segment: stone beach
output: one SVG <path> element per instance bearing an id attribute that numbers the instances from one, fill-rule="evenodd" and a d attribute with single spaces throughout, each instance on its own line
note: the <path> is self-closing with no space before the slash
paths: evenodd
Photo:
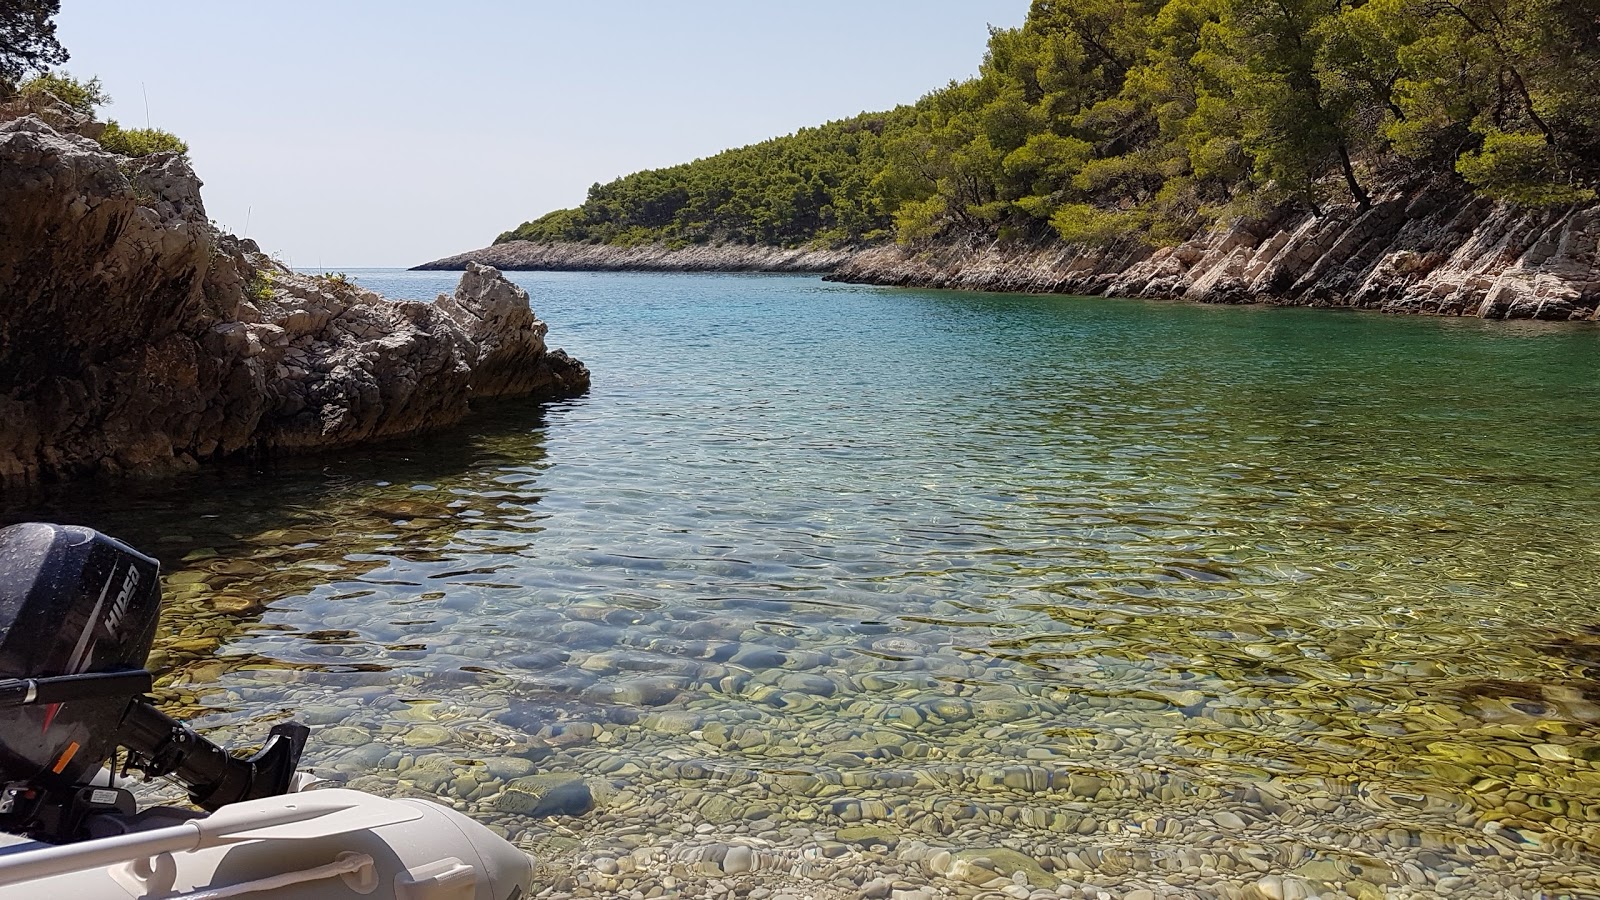
<path id="1" fill-rule="evenodd" d="M 535 665 L 574 701 L 564 709 L 540 708 L 495 691 L 505 683 L 485 671 L 469 699 L 438 700 L 425 679 L 376 677 L 331 699 L 322 690 L 296 691 L 294 670 L 234 668 L 226 690 L 203 693 L 208 706 L 279 702 L 316 727 L 313 771 L 333 781 L 378 794 L 438 798 L 475 816 L 528 849 L 542 863 L 543 897 L 808 897 L 1223 898 L 1532 897 L 1600 889 L 1600 881 L 1562 860 L 1595 836 L 1553 794 L 1490 784 L 1496 766 L 1539 760 L 1548 789 L 1600 782 L 1588 761 L 1600 748 L 1509 724 L 1496 729 L 1504 750 L 1472 752 L 1461 743 L 1453 772 L 1483 780 L 1458 794 L 1411 794 L 1347 779 L 1340 746 L 1284 772 L 1263 771 L 1249 788 L 1227 788 L 1167 764 L 1173 756 L 1225 759 L 1258 729 L 1292 730 L 1315 711 L 1231 710 L 1200 693 L 1117 701 L 1064 689 L 935 689 L 936 682 L 996 681 L 992 665 L 962 660 L 952 648 L 899 637 L 842 641 L 829 651 L 795 651 L 766 633 L 704 627 L 704 620 L 658 623 L 643 630 L 680 643 L 684 662 L 665 671 L 624 637 L 618 650 L 590 650 L 607 623 L 644 624 L 636 609 L 582 600 L 546 623 L 563 649 L 524 660 L 501 655 L 512 650 L 435 637 L 428 643 L 487 666 Z M 1381 716 L 1372 731 L 1421 729 L 1450 718 L 1447 710 Z M 1380 769 L 1406 766 L 1404 753 L 1383 753 Z M 543 668 L 559 658 L 559 676 Z"/>

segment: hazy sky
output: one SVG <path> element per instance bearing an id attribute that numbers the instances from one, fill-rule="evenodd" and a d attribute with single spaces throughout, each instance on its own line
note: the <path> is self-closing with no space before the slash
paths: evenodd
<path id="1" fill-rule="evenodd" d="M 681 162 L 837 118 L 909 102 L 950 80 L 975 75 L 990 25 L 1020 25 L 1029 0 L 678 0 L 586 2 L 399 2 L 176 0 L 63 0 L 58 34 L 73 56 L 66 68 L 80 78 L 98 74 L 115 101 L 107 114 L 132 127 L 148 122 L 188 141 L 212 219 L 255 240 L 297 267 L 402 266 L 485 245 L 498 233 L 545 212 L 581 202 L 589 185 L 637 170 Z"/>

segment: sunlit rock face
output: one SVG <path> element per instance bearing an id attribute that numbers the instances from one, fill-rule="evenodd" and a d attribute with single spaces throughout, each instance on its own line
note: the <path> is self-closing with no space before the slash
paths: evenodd
<path id="1" fill-rule="evenodd" d="M 883 244 L 861 248 L 786 248 L 746 245 L 620 246 L 512 241 L 430 262 L 417 268 L 459 270 L 474 262 L 521 270 L 783 272 L 824 274 L 832 281 L 989 291 L 1127 296 L 1219 303 L 1262 303 L 1378 309 L 1388 312 L 1509 319 L 1594 320 L 1600 299 L 1600 206 L 1521 208 L 1476 197 L 1459 181 L 1444 178 L 1396 183 L 1378 194 L 1369 209 L 1337 208 L 1318 214 L 1286 206 L 1253 221 L 1232 221 L 1170 248 L 1129 239 L 1104 247 L 1071 246 L 1051 237 L 1030 242 L 956 236 L 909 246 Z"/>
<path id="2" fill-rule="evenodd" d="M 59 130 L 35 114 L 0 121 L 0 481 L 172 471 L 236 454 L 329 449 L 446 426 L 462 419 L 474 398 L 571 395 L 587 389 L 589 376 L 582 364 L 544 345 L 545 326 L 528 307 L 527 295 L 487 266 L 468 271 L 456 295 L 436 303 L 395 302 L 343 280 L 299 275 L 261 253 L 254 243 L 219 232 L 206 217 L 197 176 L 182 157 L 168 152 L 135 159 L 108 152 L 78 129 Z"/>
<path id="3" fill-rule="evenodd" d="M 1226 303 L 1253 302 L 1376 309 L 1391 312 L 1520 319 L 1591 320 L 1600 304 L 1600 207 L 1518 208 L 1471 196 L 1461 185 L 1442 181 L 1396 187 L 1366 210 L 1336 209 L 1319 216 L 1285 209 L 1261 221 L 1230 223 L 1177 246 L 1156 248 L 1134 241 L 1103 248 L 1087 248 L 1048 241 L 1040 244 L 949 242 L 928 247 L 879 247 L 856 254 L 829 277 L 844 281 L 982 290 L 1128 296 Z"/>

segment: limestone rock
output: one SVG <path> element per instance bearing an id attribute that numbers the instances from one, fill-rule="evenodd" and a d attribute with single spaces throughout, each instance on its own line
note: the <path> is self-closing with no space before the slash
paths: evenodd
<path id="1" fill-rule="evenodd" d="M 566 376 L 565 368 L 541 364 L 547 357 L 545 338 L 549 327 L 533 315 L 526 290 L 506 280 L 495 268 L 469 262 L 454 295 L 440 295 L 435 302 L 467 335 L 475 352 L 472 364 L 472 394 L 476 397 L 520 396 L 553 388 L 570 393 L 570 386 L 556 383 Z"/>
<path id="2" fill-rule="evenodd" d="M 486 266 L 467 272 L 455 294 L 436 303 L 394 302 L 340 279 L 300 276 L 262 254 L 254 243 L 217 232 L 206 217 L 198 179 L 183 157 L 167 152 L 133 160 L 101 149 L 87 123 L 0 106 L 0 481 L 171 471 L 238 454 L 323 450 L 442 427 L 462 420 L 474 400 L 510 396 L 572 396 L 588 388 L 589 372 L 563 352 L 545 350 L 546 327 L 530 310 L 526 293 Z"/>
<path id="3" fill-rule="evenodd" d="M 957 238 L 911 248 L 885 244 L 864 249 L 810 250 L 728 245 L 623 247 L 514 241 L 430 262 L 420 269 L 463 269 L 480 262 L 511 270 L 765 271 L 826 273 L 833 281 L 991 291 L 1147 297 L 1217 303 L 1262 303 L 1363 308 L 1398 313 L 1481 316 L 1486 318 L 1595 319 L 1600 294 L 1600 205 L 1530 211 L 1474 197 L 1458 180 L 1443 179 L 1393 184 L 1369 209 L 1335 208 L 1320 216 L 1286 207 L 1255 221 L 1227 223 L 1175 247 L 1153 247 L 1132 240 L 1101 249 L 1067 245 L 1053 239 L 1030 244 Z"/>
<path id="4" fill-rule="evenodd" d="M 583 815 L 594 807 L 593 796 L 585 780 L 580 776 L 568 773 L 553 773 L 519 778 L 508 783 L 505 790 L 495 801 L 495 807 L 504 812 L 537 817 L 557 815 Z"/>
<path id="5" fill-rule="evenodd" d="M 1251 302 L 1374 309 L 1388 312 L 1563 320 L 1593 320 L 1600 305 L 1600 205 L 1528 210 L 1473 197 L 1460 183 L 1442 179 L 1425 183 L 1397 185 L 1366 210 L 1333 209 L 1320 217 L 1284 208 L 1260 221 L 1226 224 L 1176 247 L 1155 248 L 1131 241 L 1104 248 L 1090 248 L 1047 241 L 1035 244 L 951 241 L 915 248 L 883 246 L 859 252 L 828 276 L 832 280 L 876 284 L 1033 293 L 1125 296 L 1221 303 Z"/>
<path id="6" fill-rule="evenodd" d="M 94 140 L 99 138 L 106 128 L 105 124 L 94 120 L 92 116 L 79 112 L 48 92 L 38 93 L 19 93 L 0 104 L 0 121 L 7 121 L 29 115 L 35 116 L 57 131 L 75 134 Z"/>
<path id="7" fill-rule="evenodd" d="M 963 850 L 956 853 L 945 877 L 961 881 L 984 886 L 997 878 L 1008 879 L 1020 871 L 1030 884 L 1038 887 L 1053 888 L 1060 884 L 1059 878 L 1045 871 L 1036 860 L 1017 851 L 1005 848 Z"/>
<path id="8" fill-rule="evenodd" d="M 894 829 L 881 825 L 856 825 L 839 828 L 835 834 L 836 839 L 842 843 L 864 847 L 881 844 L 892 849 L 899 844 L 900 835 Z"/>

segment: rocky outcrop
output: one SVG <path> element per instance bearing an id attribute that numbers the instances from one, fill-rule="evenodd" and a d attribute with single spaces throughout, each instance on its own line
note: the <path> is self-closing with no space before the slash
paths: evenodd
<path id="1" fill-rule="evenodd" d="M 106 124 L 95 120 L 91 115 L 78 111 L 47 91 L 33 92 L 19 92 L 0 103 L 0 123 L 31 115 L 37 118 L 58 132 L 74 134 L 92 139 L 99 139 L 106 130 Z"/>
<path id="2" fill-rule="evenodd" d="M 1223 226 L 1175 247 L 1154 248 L 1132 241 L 1106 248 L 1080 248 L 1052 242 L 1031 245 L 987 242 L 947 243 L 915 248 L 881 246 L 856 254 L 827 277 L 838 281 L 972 290 L 1142 297 L 1220 303 L 1265 303 L 1374 309 L 1391 312 L 1521 319 L 1594 320 L 1600 303 L 1600 206 L 1529 211 L 1473 197 L 1455 183 L 1440 182 L 1392 193 L 1366 210 L 1340 209 L 1321 216 L 1283 211 L 1268 221 Z"/>
<path id="3" fill-rule="evenodd" d="M 440 295 L 436 302 L 394 302 L 341 278 L 297 275 L 281 267 L 259 268 L 254 289 L 262 298 L 241 305 L 242 320 L 213 326 L 210 333 L 223 336 L 223 353 L 256 362 L 266 377 L 263 396 L 270 403 L 255 429 L 253 441 L 260 450 L 320 450 L 418 433 L 458 422 L 468 414 L 471 401 L 518 396 L 570 397 L 588 388 L 588 371 L 564 352 L 545 350 L 546 324 L 533 316 L 526 293 L 493 268 L 472 265 L 453 295 Z"/>
<path id="4" fill-rule="evenodd" d="M 393 302 L 345 280 L 299 275 L 263 255 L 253 243 L 219 233 L 207 220 L 195 175 L 183 158 L 170 153 L 131 160 L 108 152 L 73 126 L 61 131 L 35 114 L 0 122 L 0 482 L 81 475 L 161 472 L 238 454 L 331 449 L 460 422 L 474 399 L 516 395 L 567 396 L 587 388 L 587 369 L 560 351 L 545 351 L 546 326 L 532 315 L 526 293 L 487 267 L 470 267 L 456 292 L 433 303 Z"/>
<path id="5" fill-rule="evenodd" d="M 624 247 L 602 245 L 513 241 L 437 260 L 415 267 L 419 270 L 462 270 L 471 261 L 506 270 L 579 271 L 772 272 L 821 274 L 832 271 L 852 256 L 851 250 L 814 250 L 727 244 L 697 245 L 675 249 L 659 244 Z"/>
<path id="6" fill-rule="evenodd" d="M 515 270 L 755 271 L 821 273 L 835 281 L 985 291 L 1123 296 L 1221 303 L 1263 303 L 1375 309 L 1388 312 L 1526 319 L 1593 320 L 1600 305 L 1600 206 L 1523 209 L 1474 197 L 1458 180 L 1442 179 L 1394 188 L 1367 209 L 1334 209 L 1320 216 L 1284 208 L 1265 219 L 1218 227 L 1178 246 L 1157 248 L 1132 239 L 1104 248 L 1066 245 L 1054 240 L 1034 242 L 950 239 L 908 248 L 894 245 L 822 251 L 727 245 L 671 249 L 658 244 L 629 248 L 576 244 L 505 243 L 424 264 L 418 269 L 459 269 L 474 261 Z"/>
<path id="7" fill-rule="evenodd" d="M 454 295 L 440 295 L 435 302 L 467 335 L 472 397 L 481 398 L 524 396 L 535 393 L 572 394 L 587 388 L 587 372 L 561 350 L 547 351 L 545 342 L 548 326 L 533 315 L 526 290 L 508 281 L 493 267 L 469 263 Z"/>

